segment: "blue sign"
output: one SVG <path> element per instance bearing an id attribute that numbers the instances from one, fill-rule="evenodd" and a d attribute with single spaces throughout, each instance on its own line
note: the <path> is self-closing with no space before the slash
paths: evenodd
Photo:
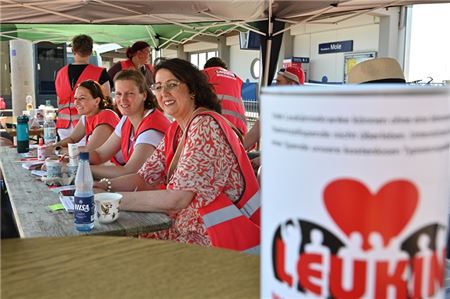
<path id="1" fill-rule="evenodd" d="M 309 63 L 310 61 L 309 57 L 292 57 L 291 60 L 294 63 Z"/>
<path id="2" fill-rule="evenodd" d="M 326 43 L 319 44 L 319 54 L 335 53 L 342 52 L 349 52 L 353 51 L 353 40 L 349 40 L 347 41 L 340 41 L 336 42 Z"/>

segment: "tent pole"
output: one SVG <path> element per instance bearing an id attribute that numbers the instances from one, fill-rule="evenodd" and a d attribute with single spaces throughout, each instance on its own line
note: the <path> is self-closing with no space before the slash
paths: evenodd
<path id="1" fill-rule="evenodd" d="M 272 0 L 270 0 L 269 2 L 269 6 L 268 27 L 267 37 L 266 48 L 266 52 L 265 63 L 263 79 L 262 86 L 267 86 L 269 78 L 267 77 L 269 76 L 270 60 L 272 41 L 272 33 L 273 29 L 272 18 Z"/>

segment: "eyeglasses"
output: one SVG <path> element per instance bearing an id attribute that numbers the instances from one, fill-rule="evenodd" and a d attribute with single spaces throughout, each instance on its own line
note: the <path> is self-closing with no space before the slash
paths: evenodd
<path id="1" fill-rule="evenodd" d="M 170 92 L 176 89 L 182 82 L 181 82 L 177 80 L 168 80 L 167 82 L 163 84 L 159 83 L 155 83 L 150 86 L 150 89 L 156 94 L 160 94 L 164 91 L 166 92 Z"/>

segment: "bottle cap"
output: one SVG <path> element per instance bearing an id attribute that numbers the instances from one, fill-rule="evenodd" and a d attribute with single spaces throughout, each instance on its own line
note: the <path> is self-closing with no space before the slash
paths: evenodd
<path id="1" fill-rule="evenodd" d="M 89 160 L 89 152 L 80 152 L 80 160 Z"/>
<path id="2" fill-rule="evenodd" d="M 20 123 L 28 123 L 29 119 L 27 115 L 21 115 L 17 117 L 17 122 Z"/>

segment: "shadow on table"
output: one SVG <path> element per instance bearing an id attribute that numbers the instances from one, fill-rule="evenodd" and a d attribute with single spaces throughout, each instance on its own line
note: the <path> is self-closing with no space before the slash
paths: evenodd
<path id="1" fill-rule="evenodd" d="M 0 190 L 1 212 L 1 239 L 12 238 L 18 238 L 19 234 L 15 223 L 13 213 L 10 202 L 3 180 L 0 179 Z"/>

